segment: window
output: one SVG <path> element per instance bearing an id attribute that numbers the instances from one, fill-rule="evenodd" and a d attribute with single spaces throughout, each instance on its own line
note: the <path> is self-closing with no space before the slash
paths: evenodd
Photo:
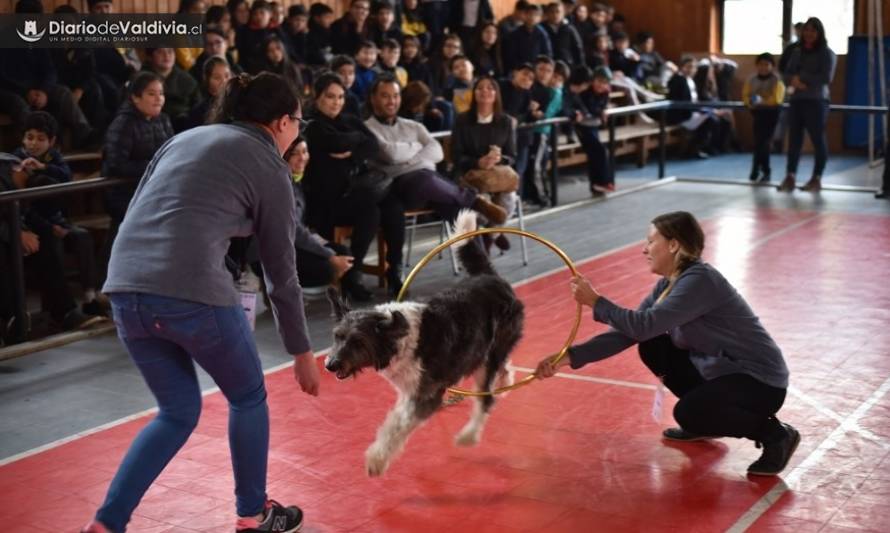
<path id="1" fill-rule="evenodd" d="M 854 0 L 798 0 L 792 4 L 792 22 L 804 22 L 811 17 L 818 17 L 824 25 L 829 47 L 837 54 L 846 54 L 848 47 L 848 37 L 853 34 L 854 26 Z"/>
<path id="2" fill-rule="evenodd" d="M 724 0 L 723 5 L 723 54 L 748 54 L 755 55 L 765 52 L 777 54 L 782 52 L 783 0 Z"/>
<path id="3" fill-rule="evenodd" d="M 824 24 L 830 48 L 837 54 L 846 54 L 848 38 L 854 31 L 855 0 L 722 0 L 722 32 L 723 38 L 722 49 L 724 54 L 758 54 L 764 52 L 781 53 L 783 28 L 784 24 L 788 24 L 788 34 L 792 36 L 791 27 L 795 22 L 802 22 L 811 17 L 818 17 Z M 786 21 L 784 13 L 789 13 L 790 18 Z"/>

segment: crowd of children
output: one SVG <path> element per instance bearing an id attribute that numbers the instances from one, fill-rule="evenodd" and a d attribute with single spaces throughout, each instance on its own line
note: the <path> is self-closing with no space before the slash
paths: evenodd
<path id="1" fill-rule="evenodd" d="M 370 114 L 368 92 L 379 76 L 392 76 L 401 87 L 399 117 L 421 123 L 430 131 L 454 130 L 460 116 L 473 109 L 475 84 L 483 78 L 498 81 L 498 107 L 514 121 L 515 152 L 510 163 L 520 179 L 520 196 L 529 203 L 547 207 L 551 193 L 545 174 L 552 127 L 515 128 L 519 124 L 566 116 L 571 123 L 559 131 L 578 141 L 586 154 L 589 189 L 594 197 L 615 191 L 613 172 L 599 134 L 613 89 L 624 91 L 634 102 L 668 97 L 683 100 L 726 99 L 735 64 L 713 56 L 702 62 L 685 57 L 677 65 L 658 54 L 652 33 L 640 32 L 631 44 L 624 18 L 607 5 L 563 0 L 540 5 L 518 0 L 512 14 L 495 22 L 489 1 L 354 0 L 340 19 L 327 4 L 292 5 L 285 11 L 281 4 L 264 0 L 229 0 L 225 6 L 206 6 L 202 0 L 182 0 L 178 12 L 201 13 L 205 18 L 204 48 L 187 49 L 157 48 L 143 49 L 0 50 L 0 108 L 24 134 L 24 146 L 17 151 L 23 169 L 52 182 L 69 180 L 59 148 L 102 148 L 102 176 L 138 180 L 159 147 L 177 132 L 206 124 L 214 111 L 213 102 L 233 76 L 269 71 L 285 77 L 306 98 L 308 114 L 324 122 L 324 113 L 311 105 L 319 101 L 314 86 L 330 71 L 341 81 L 344 117 L 355 117 L 354 122 L 336 119 L 350 129 Z M 102 313 L 94 298 L 115 232 L 125 214 L 134 186 L 119 186 L 106 192 L 106 208 L 112 222 L 105 248 L 91 265 L 86 250 L 94 248 L 88 232 L 64 222 L 64 205 L 34 205 L 26 214 L 26 226 L 42 243 L 55 239 L 78 256 L 86 303 L 78 312 L 87 316 Z M 784 85 L 772 69 L 773 58 L 765 53 L 757 61 L 758 75 L 746 82 L 744 100 L 752 105 L 756 144 L 751 180 L 769 180 L 769 140 L 779 116 L 775 106 L 782 102 Z M 732 140 L 731 120 L 717 112 L 673 114 L 671 120 L 693 129 L 693 156 L 723 151 Z M 114 0 L 88 0 L 90 14 L 114 13 Z M 40 0 L 17 0 L 17 13 L 43 12 Z M 305 206 L 310 218 L 331 206 Z M 49 140 L 41 151 L 35 148 L 34 136 Z M 313 155 L 311 166 L 319 166 L 329 157 Z M 12 188 L 19 182 L 11 178 L 4 180 Z M 28 187 L 44 182 L 29 178 Z M 315 152 L 310 134 L 308 152 Z M 460 166 L 451 178 L 460 179 Z"/>

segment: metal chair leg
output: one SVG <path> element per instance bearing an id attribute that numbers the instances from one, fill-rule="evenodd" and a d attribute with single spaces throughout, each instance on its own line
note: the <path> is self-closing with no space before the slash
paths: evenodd
<path id="1" fill-rule="evenodd" d="M 525 232 L 525 228 L 523 212 L 522 200 L 518 198 L 517 201 L 517 206 L 516 208 L 519 228 Z M 526 239 L 520 235 L 520 243 L 523 265 L 526 266 L 528 265 L 528 259 L 527 246 Z"/>
<path id="2" fill-rule="evenodd" d="M 410 225 L 408 233 L 407 245 L 407 249 L 405 254 L 404 263 L 404 267 L 406 270 L 410 268 L 410 259 L 413 247 L 413 243 L 415 235 L 417 224 L 417 216 L 412 216 L 414 217 L 410 217 Z"/>

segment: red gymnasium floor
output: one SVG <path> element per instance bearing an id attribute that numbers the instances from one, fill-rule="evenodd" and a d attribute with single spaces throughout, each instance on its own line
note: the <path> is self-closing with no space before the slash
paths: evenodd
<path id="1" fill-rule="evenodd" d="M 890 223 L 886 217 L 757 209 L 707 221 L 708 257 L 744 294 L 783 348 L 792 371 L 792 385 L 781 417 L 800 429 L 804 440 L 782 478 L 746 478 L 745 467 L 759 455 L 752 442 L 727 439 L 707 443 L 667 444 L 658 439 L 661 428 L 671 422 L 668 404 L 659 423 L 652 416 L 653 381 L 632 351 L 573 373 L 515 391 L 496 406 L 481 444 L 472 450 L 453 447 L 452 438 L 469 414 L 469 402 L 447 409 L 414 434 L 402 456 L 382 480 L 365 477 L 362 455 L 395 395 L 382 379 L 368 372 L 353 381 L 337 382 L 326 373 L 320 399 L 299 394 L 288 367 L 268 375 L 272 420 L 269 495 L 283 502 L 298 502 L 306 511 L 305 531 L 419 532 L 456 531 L 479 532 L 537 531 L 564 532 L 632 530 L 677 531 L 841 531 L 890 531 L 890 286 L 887 282 Z M 5 531 L 75 531 L 95 509 L 126 446 L 148 417 L 142 417 L 0 467 L 0 515 Z M 139 506 L 130 532 L 231 531 L 233 498 L 226 437 L 226 405 L 218 392 L 207 396 L 201 426 Z M 528 282 L 517 290 L 528 306 L 526 337 L 512 360 L 520 368 L 531 368 L 542 353 L 556 349 L 567 334 L 573 312 L 563 271 Z M 634 307 L 654 282 L 636 244 L 579 264 L 604 295 Z M 603 330 L 586 316 L 581 337 Z"/>

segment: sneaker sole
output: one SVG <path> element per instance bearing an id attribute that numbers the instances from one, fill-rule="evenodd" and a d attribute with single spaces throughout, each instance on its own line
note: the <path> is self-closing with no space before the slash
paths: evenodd
<path id="1" fill-rule="evenodd" d="M 748 470 L 748 475 L 765 476 L 775 476 L 781 473 L 787 466 L 791 458 L 795 452 L 800 442 L 800 434 L 795 429 L 795 439 L 790 450 L 787 458 L 784 464 L 777 470 L 772 472 L 762 471 Z"/>

